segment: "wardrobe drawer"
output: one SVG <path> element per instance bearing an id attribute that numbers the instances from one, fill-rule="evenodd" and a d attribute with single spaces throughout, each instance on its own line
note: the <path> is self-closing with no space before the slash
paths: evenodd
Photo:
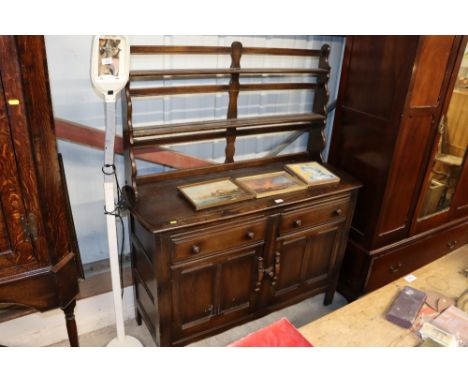
<path id="1" fill-rule="evenodd" d="M 322 224 L 335 219 L 346 217 L 349 208 L 350 198 L 345 198 L 317 205 L 311 207 L 285 213 L 281 215 L 280 228 L 279 227 L 280 235 L 292 232 L 303 228 L 309 226 Z"/>
<path id="2" fill-rule="evenodd" d="M 465 224 L 448 230 L 434 234 L 393 251 L 375 258 L 371 263 L 370 274 L 365 288 L 365 292 L 369 292 L 389 283 L 423 266 L 468 243 L 468 225 Z"/>
<path id="3" fill-rule="evenodd" d="M 264 240 L 266 227 L 266 219 L 256 220 L 249 223 L 240 225 L 231 224 L 220 228 L 205 229 L 178 235 L 171 236 L 172 257 L 174 261 L 201 256 L 214 252 L 225 250 Z"/>

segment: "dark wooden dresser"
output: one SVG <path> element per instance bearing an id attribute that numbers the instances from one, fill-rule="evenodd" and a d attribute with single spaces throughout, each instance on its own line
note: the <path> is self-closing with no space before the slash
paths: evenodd
<path id="1" fill-rule="evenodd" d="M 158 345 L 183 345 L 287 306 L 319 293 L 326 292 L 325 304 L 331 303 L 335 291 L 338 274 L 356 198 L 357 183 L 335 169 L 343 178 L 339 185 L 281 195 L 284 202 L 278 205 L 274 202 L 275 197 L 246 201 L 227 207 L 218 207 L 196 212 L 178 192 L 175 186 L 186 183 L 186 178 L 141 187 L 139 200 L 131 204 L 132 218 L 131 231 L 138 320 L 144 320 Z M 226 176 L 250 175 L 283 168 L 281 163 L 223 172 Z M 190 181 L 206 180 L 220 175 L 212 174 L 191 177 Z"/>
<path id="2" fill-rule="evenodd" d="M 330 167 L 342 180 L 338 183 L 196 211 L 178 190 L 177 186 L 226 177 L 234 178 L 283 170 L 285 164 L 313 160 L 320 161 L 326 115 L 329 46 L 316 50 L 243 47 L 241 43 L 235 41 L 231 47 L 155 46 L 131 46 L 132 55 L 185 54 L 231 54 L 231 67 L 226 69 L 181 69 L 132 71 L 123 104 L 126 148 L 127 185 L 124 189 L 130 213 L 133 270 L 138 322 L 144 321 L 157 344 L 161 346 L 184 345 L 287 306 L 325 291 L 325 305 L 332 302 L 356 200 L 359 183 L 338 169 Z M 228 92 L 227 119 L 155 126 L 134 127 L 133 110 L 141 98 L 216 92 Z M 139 174 L 135 153 L 166 150 L 163 145 L 188 141 L 209 141 L 216 139 L 225 141 L 225 162 L 154 174 Z M 244 91 L 280 91 L 285 90 L 309 90 L 316 93 L 309 113 L 237 118 L 238 93 Z M 235 160 L 236 140 L 240 137 L 302 131 L 309 136 L 306 149 L 301 152 L 239 161 Z M 316 58 L 316 67 L 290 68 L 240 68 L 241 56 L 250 54 L 290 56 Z M 134 82 L 167 78 L 210 78 L 228 77 L 229 84 L 133 87 Z M 286 76 L 310 76 L 313 81 L 293 82 L 243 83 L 243 77 Z"/>
<path id="3" fill-rule="evenodd" d="M 78 293 L 78 278 L 81 274 L 81 266 L 61 163 L 57 151 L 55 138 L 44 41 L 41 36 L 2 36 L 0 40 L 0 199 L 0 303 L 18 304 L 44 311 L 54 308 L 62 308 L 66 316 L 66 324 L 71 346 L 79 345 L 74 317 L 75 300 Z"/>
<path id="4" fill-rule="evenodd" d="M 466 46 L 468 38 L 463 36 L 347 36 L 346 47 L 330 152 L 329 162 L 352 174 L 363 183 L 357 204 L 338 289 L 350 299 L 378 288 L 468 243 L 468 165 L 466 160 L 468 141 L 468 75 Z"/>

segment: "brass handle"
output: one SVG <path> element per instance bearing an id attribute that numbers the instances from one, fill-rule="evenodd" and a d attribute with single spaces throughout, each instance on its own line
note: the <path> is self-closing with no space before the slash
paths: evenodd
<path id="1" fill-rule="evenodd" d="M 338 216 L 342 215 L 342 211 L 343 212 L 341 208 L 339 208 L 335 210 L 334 213 L 337 217 Z"/>
<path id="2" fill-rule="evenodd" d="M 254 290 L 257 294 L 260 290 L 261 284 L 263 280 L 264 274 L 264 272 L 263 257 L 257 257 L 258 264 L 257 273 L 257 279 L 256 286 Z"/>
<path id="3" fill-rule="evenodd" d="M 390 272 L 395 273 L 399 271 L 403 264 L 400 262 L 399 261 L 397 265 L 391 265 L 389 268 Z"/>
<path id="4" fill-rule="evenodd" d="M 256 234 L 252 231 L 248 231 L 246 235 L 246 238 L 249 239 L 253 239 L 255 235 Z"/>
<path id="5" fill-rule="evenodd" d="M 209 314 L 210 316 L 213 315 L 214 311 L 214 307 L 211 303 L 205 310 L 205 312 Z"/>
<path id="6" fill-rule="evenodd" d="M 452 240 L 448 242 L 447 245 L 449 249 L 453 249 L 456 245 L 458 243 L 457 240 Z"/>
<path id="7" fill-rule="evenodd" d="M 192 253 L 197 254 L 200 252 L 200 247 L 196 245 L 193 245 L 191 249 Z"/>
<path id="8" fill-rule="evenodd" d="M 280 270 L 280 265 L 281 253 L 278 251 L 276 251 L 275 254 L 274 274 L 273 278 L 272 285 L 276 285 L 276 284 Z"/>
<path id="9" fill-rule="evenodd" d="M 294 225 L 296 227 L 300 227 L 302 225 L 302 221 L 300 219 L 296 219 L 298 220 L 295 220 Z"/>

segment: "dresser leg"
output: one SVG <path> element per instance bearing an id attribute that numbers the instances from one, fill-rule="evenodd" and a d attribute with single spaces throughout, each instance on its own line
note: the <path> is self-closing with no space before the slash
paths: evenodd
<path id="1" fill-rule="evenodd" d="M 324 303 L 324 305 L 330 305 L 333 301 L 335 290 L 333 289 L 331 290 L 327 290 L 325 294 Z"/>
<path id="2" fill-rule="evenodd" d="M 142 318 L 141 314 L 138 309 L 137 307 L 136 310 L 136 321 L 138 326 L 141 326 L 142 324 Z"/>
<path id="3" fill-rule="evenodd" d="M 72 347 L 79 347 L 79 345 L 77 329 L 74 312 L 74 309 L 76 305 L 76 300 L 71 301 L 69 305 L 61 309 L 64 311 L 65 315 L 67 331 L 69 339 L 70 345 Z"/>

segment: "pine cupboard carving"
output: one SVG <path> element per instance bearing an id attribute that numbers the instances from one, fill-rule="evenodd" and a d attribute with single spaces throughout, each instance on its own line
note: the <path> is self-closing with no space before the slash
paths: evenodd
<path id="1" fill-rule="evenodd" d="M 0 199 L 0 303 L 20 304 L 42 311 L 54 308 L 62 308 L 66 317 L 66 324 L 71 346 L 79 345 L 74 317 L 75 300 L 78 293 L 78 278 L 81 274 L 81 264 L 67 197 L 66 185 L 56 147 L 44 42 L 42 36 L 2 36 L 0 40 Z"/>
<path id="2" fill-rule="evenodd" d="M 183 69 L 132 71 L 123 104 L 125 126 L 127 183 L 124 192 L 129 207 L 133 271 L 138 323 L 144 321 L 157 344 L 163 346 L 184 345 L 269 313 L 319 293 L 325 293 L 325 304 L 332 303 L 358 190 L 360 184 L 337 168 L 326 166 L 342 180 L 337 184 L 308 188 L 288 193 L 247 200 L 197 211 L 177 190 L 182 185 L 227 177 L 231 179 L 283 171 L 285 164 L 321 159 L 328 93 L 327 85 L 330 68 L 328 64 L 329 47 L 325 45 L 320 49 L 288 49 L 243 47 L 239 41 L 229 47 L 189 46 L 131 46 L 132 55 L 187 54 L 223 54 L 231 56 L 231 67 L 224 69 Z M 155 126 L 135 127 L 132 114 L 135 105 L 142 96 L 226 92 L 228 96 L 227 119 Z M 214 139 L 225 139 L 225 163 L 208 164 L 195 168 L 152 174 L 140 174 L 134 153 L 151 149 L 160 149 L 160 145 L 190 141 L 208 141 Z M 308 113 L 238 118 L 238 96 L 244 91 L 304 90 L 315 91 L 314 101 Z M 235 161 L 236 141 L 239 137 L 290 131 L 304 131 L 309 137 L 305 152 L 239 161 Z M 241 66 L 242 57 L 249 55 L 277 55 L 315 58 L 316 66 L 300 68 L 245 68 Z M 210 76 L 227 77 L 230 83 L 211 85 L 134 86 L 135 81 L 143 82 L 160 78 L 206 78 Z M 276 77 L 299 76 L 311 77 L 313 81 L 291 82 L 282 81 L 259 83 L 242 81 L 247 77 L 264 75 Z"/>

